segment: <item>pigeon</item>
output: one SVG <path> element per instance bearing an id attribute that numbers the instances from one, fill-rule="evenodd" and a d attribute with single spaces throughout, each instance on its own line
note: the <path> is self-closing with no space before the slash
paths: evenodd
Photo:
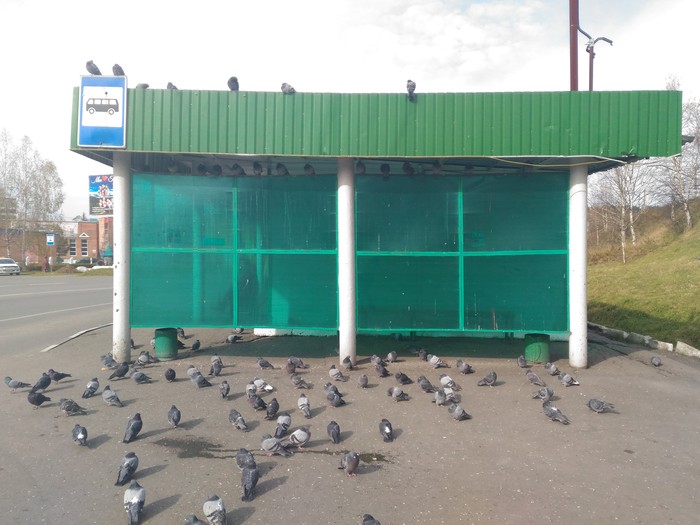
<path id="1" fill-rule="evenodd" d="M 527 368 L 526 375 L 527 379 L 532 383 L 539 386 L 544 387 L 547 385 L 540 379 L 538 375 L 531 370 Z"/>
<path id="2" fill-rule="evenodd" d="M 384 417 L 379 424 L 379 431 L 383 438 L 384 442 L 392 442 L 394 439 L 393 429 L 391 423 Z"/>
<path id="3" fill-rule="evenodd" d="M 129 371 L 129 364 L 126 362 L 124 362 L 119 365 L 109 377 L 108 379 L 111 380 L 116 379 L 120 379 L 126 376 Z"/>
<path id="4" fill-rule="evenodd" d="M 351 451 L 342 456 L 339 464 L 338 469 L 343 469 L 347 476 L 352 477 L 356 476 L 356 470 L 358 466 L 360 461 L 360 457 L 358 453 Z"/>
<path id="5" fill-rule="evenodd" d="M 191 350 L 192 352 L 196 352 L 200 350 L 201 346 L 201 343 L 199 339 L 196 339 L 193 344 L 192 343 Z"/>
<path id="6" fill-rule="evenodd" d="M 184 329 L 181 327 L 176 327 L 176 334 L 179 339 L 185 339 L 186 337 Z"/>
<path id="7" fill-rule="evenodd" d="M 353 368 L 353 364 L 351 359 L 350 356 L 345 356 L 347 357 L 344 357 L 341 363 L 343 367 L 347 370 L 352 370 Z"/>
<path id="8" fill-rule="evenodd" d="M 335 385 L 329 382 L 324 385 L 324 390 L 328 393 L 333 393 L 339 397 L 343 398 L 343 394 L 340 393 Z"/>
<path id="9" fill-rule="evenodd" d="M 525 355 L 519 355 L 517 358 L 517 363 L 520 368 L 528 368 L 527 362 L 524 356 Z"/>
<path id="10" fill-rule="evenodd" d="M 252 382 L 255 386 L 257 393 L 268 393 L 273 391 L 274 387 L 261 378 L 255 377 Z"/>
<path id="11" fill-rule="evenodd" d="M 452 402 L 448 407 L 448 412 L 450 413 L 454 420 L 459 421 L 465 420 L 467 419 L 471 419 L 471 415 L 468 414 L 458 403 Z"/>
<path id="12" fill-rule="evenodd" d="M 651 364 L 655 367 L 660 367 L 662 364 L 660 358 L 657 356 L 652 356 L 651 360 Z"/>
<path id="13" fill-rule="evenodd" d="M 450 367 L 447 363 L 437 356 L 436 355 L 428 354 L 427 359 L 430 365 L 435 369 L 445 367 Z"/>
<path id="14" fill-rule="evenodd" d="M 110 406 L 115 406 L 122 407 L 124 406 L 120 400 L 115 392 L 111 390 L 109 385 L 106 385 L 102 393 L 102 397 L 105 403 Z"/>
<path id="15" fill-rule="evenodd" d="M 254 161 L 253 167 L 254 175 L 259 176 L 263 175 L 263 167 L 261 163 L 256 161 L 255 163 Z"/>
<path id="16" fill-rule="evenodd" d="M 477 383 L 477 386 L 488 386 L 493 387 L 495 384 L 497 379 L 497 375 L 495 371 L 492 371 L 488 374 Z"/>
<path id="17" fill-rule="evenodd" d="M 426 393 L 433 393 L 437 390 L 425 376 L 421 375 L 417 379 L 418 384 L 421 388 L 422 391 Z"/>
<path id="18" fill-rule="evenodd" d="M 390 375 L 389 371 L 387 369 L 383 364 L 377 363 L 374 365 L 376 373 L 380 377 L 386 377 Z"/>
<path id="19" fill-rule="evenodd" d="M 557 377 L 559 378 L 561 383 L 565 385 L 566 387 L 571 386 L 576 386 L 580 384 L 579 382 L 570 375 L 566 373 L 562 373 Z"/>
<path id="20" fill-rule="evenodd" d="M 134 452 L 127 452 L 122 459 L 120 466 L 117 480 L 114 486 L 123 486 L 132 479 L 133 475 L 137 469 L 139 464 L 139 459 Z"/>
<path id="21" fill-rule="evenodd" d="M 125 443 L 129 443 L 135 439 L 138 435 L 142 428 L 143 423 L 141 417 L 140 413 L 135 413 L 133 417 L 129 419 L 125 433 L 122 442 Z"/>
<path id="22" fill-rule="evenodd" d="M 80 446 L 86 446 L 87 444 L 88 434 L 87 429 L 79 424 L 76 424 L 72 431 L 72 438 L 75 443 Z"/>
<path id="23" fill-rule="evenodd" d="M 137 89 L 147 89 L 151 86 L 147 83 L 139 83 L 135 86 L 136 88 Z"/>
<path id="24" fill-rule="evenodd" d="M 399 371 L 400 372 L 398 372 L 394 374 L 395 378 L 399 384 L 403 385 L 412 384 L 413 380 L 404 373 Z"/>
<path id="25" fill-rule="evenodd" d="M 570 423 L 569 419 L 564 415 L 561 412 L 558 408 L 551 404 L 551 401 L 544 401 L 542 407 L 543 405 L 543 410 L 546 417 L 553 421 L 558 421 L 566 425 Z"/>
<path id="26" fill-rule="evenodd" d="M 67 373 L 58 372 L 50 368 L 47 372 L 53 382 L 58 382 L 67 377 L 72 377 L 71 374 Z"/>
<path id="27" fill-rule="evenodd" d="M 280 439 L 285 435 L 289 428 L 291 424 L 291 416 L 287 413 L 283 413 L 278 416 L 277 421 L 277 426 L 275 432 L 274 437 Z"/>
<path id="28" fill-rule="evenodd" d="M 341 371 L 337 369 L 335 365 L 331 365 L 329 369 L 329 374 L 330 378 L 336 381 L 347 381 L 348 377 L 343 375 Z"/>
<path id="29" fill-rule="evenodd" d="M 316 174 L 315 170 L 311 164 L 310 163 L 306 163 L 303 168 L 306 176 L 315 176 Z"/>
<path id="30" fill-rule="evenodd" d="M 293 363 L 287 362 L 285 366 L 285 369 L 287 373 L 291 375 L 296 373 L 296 367 Z"/>
<path id="31" fill-rule="evenodd" d="M 196 386 L 199 388 L 207 387 L 211 387 L 213 385 L 200 373 L 202 372 L 198 372 L 191 377 L 191 382 Z"/>
<path id="32" fill-rule="evenodd" d="M 87 384 L 85 389 L 82 395 L 82 398 L 86 399 L 93 396 L 99 388 L 99 382 L 97 378 L 92 378 Z"/>
<path id="33" fill-rule="evenodd" d="M 375 354 L 373 354 L 370 358 L 370 362 L 374 365 L 378 364 L 383 366 L 386 364 L 382 358 Z"/>
<path id="34" fill-rule="evenodd" d="M 303 413 L 305 418 L 311 418 L 310 404 L 306 395 L 302 393 L 297 402 L 299 408 Z"/>
<path id="35" fill-rule="evenodd" d="M 170 368 L 169 368 L 164 372 L 164 376 L 165 378 L 168 382 L 172 382 L 174 381 L 176 377 L 176 373 L 174 369 Z"/>
<path id="36" fill-rule="evenodd" d="M 44 402 L 51 401 L 51 399 L 43 394 L 38 392 L 34 392 L 30 391 L 27 396 L 28 402 L 36 408 L 40 407 Z"/>
<path id="37" fill-rule="evenodd" d="M 235 409 L 231 409 L 229 413 L 229 420 L 233 426 L 244 432 L 248 432 L 249 430 L 245 421 L 242 415 Z"/>
<path id="38" fill-rule="evenodd" d="M 119 365 L 113 358 L 110 352 L 108 354 L 101 356 L 100 355 L 100 360 L 103 366 L 108 369 L 116 369 Z"/>
<path id="39" fill-rule="evenodd" d="M 73 399 L 61 398 L 58 404 L 59 409 L 64 412 L 64 414 L 68 416 L 79 415 L 87 415 L 87 410 L 76 403 Z"/>
<path id="40" fill-rule="evenodd" d="M 181 413 L 179 409 L 174 405 L 172 405 L 167 414 L 167 421 L 173 428 L 177 427 L 181 419 Z"/>
<path id="41" fill-rule="evenodd" d="M 51 383 L 51 377 L 46 373 L 42 373 L 42 375 L 32 387 L 30 392 L 34 393 L 40 390 L 45 391 Z"/>
<path id="42" fill-rule="evenodd" d="M 275 419 L 279 410 L 279 404 L 276 398 L 274 398 L 267 403 L 266 412 L 264 419 L 269 420 Z"/>
<path id="43" fill-rule="evenodd" d="M 291 356 L 288 358 L 288 362 L 294 365 L 296 368 L 305 369 L 309 368 L 309 365 L 305 364 L 301 359 L 295 356 Z"/>
<path id="44" fill-rule="evenodd" d="M 544 401 L 548 401 L 554 396 L 554 392 L 551 388 L 547 387 L 543 387 L 532 394 L 532 399 L 539 399 L 544 402 Z"/>
<path id="45" fill-rule="evenodd" d="M 265 451 L 270 456 L 277 454 L 283 456 L 288 457 L 292 455 L 291 451 L 287 450 L 281 443 L 279 439 L 272 436 L 268 434 L 264 434 L 261 439 L 261 449 Z"/>
<path id="46" fill-rule="evenodd" d="M 289 84 L 285 82 L 286 83 L 282 83 L 281 88 L 282 93 L 286 95 L 288 95 L 296 93 L 296 90 Z"/>
<path id="47" fill-rule="evenodd" d="M 405 401 L 409 400 L 408 394 L 403 391 L 400 387 L 392 387 L 394 386 L 388 388 L 387 392 L 387 396 L 392 397 L 396 401 Z"/>
<path id="48" fill-rule="evenodd" d="M 246 395 L 249 396 L 252 394 L 257 394 L 257 389 L 254 383 L 251 381 L 246 385 L 245 390 Z"/>
<path id="49" fill-rule="evenodd" d="M 588 400 L 587 405 L 591 410 L 597 413 L 614 412 L 614 405 L 611 403 L 593 398 Z"/>
<path id="50" fill-rule="evenodd" d="M 220 360 L 217 360 L 212 362 L 210 368 L 209 375 L 215 377 L 219 376 L 223 368 Z"/>
<path id="51" fill-rule="evenodd" d="M 22 382 L 23 381 L 16 380 L 10 377 L 11 376 L 6 376 L 4 379 L 5 384 L 15 392 L 19 388 L 28 388 L 32 386 L 31 384 Z"/>
<path id="52" fill-rule="evenodd" d="M 184 521 L 184 525 L 207 525 L 207 523 L 199 519 L 196 515 L 192 514 L 191 514 L 187 516 L 186 516 Z"/>
<path id="53" fill-rule="evenodd" d="M 302 451 L 304 447 L 309 442 L 311 435 L 309 426 L 301 426 L 290 434 L 289 438 L 284 442 L 282 444 L 285 448 L 290 447 L 296 447 Z"/>
<path id="54" fill-rule="evenodd" d="M 213 354 L 211 358 L 210 359 L 210 363 L 213 364 L 218 362 L 222 370 L 225 367 L 221 358 L 218 354 Z"/>
<path id="55" fill-rule="evenodd" d="M 420 360 L 427 361 L 428 357 L 428 354 L 426 350 L 422 348 L 419 349 L 411 351 L 418 356 Z"/>
<path id="56" fill-rule="evenodd" d="M 234 91 L 235 92 L 239 91 L 239 84 L 238 80 L 236 76 L 233 76 L 228 79 L 227 84 L 230 91 Z"/>
<path id="57" fill-rule="evenodd" d="M 370 514 L 364 514 L 362 518 L 362 522 L 361 525 L 381 525 L 381 523 L 377 520 Z"/>
<path id="58" fill-rule="evenodd" d="M 335 391 L 329 391 L 326 397 L 330 407 L 336 408 L 346 404 L 341 395 Z"/>
<path id="59" fill-rule="evenodd" d="M 265 359 L 259 356 L 256 360 L 257 365 L 262 369 L 266 370 L 267 369 L 274 369 L 274 366 Z"/>
<path id="60" fill-rule="evenodd" d="M 305 381 L 302 376 L 296 373 L 295 373 L 290 376 L 292 384 L 298 389 L 308 389 L 311 387 Z"/>
<path id="61" fill-rule="evenodd" d="M 226 380 L 223 380 L 219 386 L 219 391 L 222 398 L 223 399 L 227 399 L 230 392 L 230 386 Z"/>
<path id="62" fill-rule="evenodd" d="M 191 379 L 197 374 L 201 374 L 201 373 L 198 368 L 197 368 L 193 365 L 189 364 L 186 370 L 187 376 Z"/>
<path id="63" fill-rule="evenodd" d="M 337 444 L 340 442 L 340 428 L 339 424 L 335 421 L 331 420 L 327 426 L 327 433 L 332 443 Z"/>
<path id="64" fill-rule="evenodd" d="M 169 90 L 175 90 L 179 89 L 171 82 L 168 82 L 166 88 Z"/>
<path id="65" fill-rule="evenodd" d="M 446 388 L 441 388 L 436 390 L 435 390 L 433 402 L 436 403 L 436 406 L 442 406 L 450 402 L 456 402 L 456 398 L 452 389 Z"/>
<path id="66" fill-rule="evenodd" d="M 461 386 L 456 383 L 451 377 L 444 373 L 439 375 L 440 381 L 443 388 L 449 388 L 453 390 L 457 391 L 461 390 Z"/>
<path id="67" fill-rule="evenodd" d="M 137 481 L 132 479 L 130 484 L 124 494 L 124 507 L 127 513 L 129 525 L 139 525 L 139 517 L 145 503 L 145 490 Z"/>
<path id="68" fill-rule="evenodd" d="M 250 405 L 254 410 L 259 411 L 267 411 L 267 404 L 260 396 L 253 392 L 249 392 L 248 395 L 247 400 Z"/>
<path id="69" fill-rule="evenodd" d="M 207 520 L 210 525 L 226 525 L 227 521 L 227 516 L 225 506 L 223 500 L 215 494 L 209 494 L 203 505 L 203 512 Z"/>
<path id="70" fill-rule="evenodd" d="M 407 82 L 406 86 L 407 92 L 407 96 L 408 100 L 412 102 L 416 99 L 415 95 L 416 83 L 413 81 L 409 79 Z"/>
<path id="71" fill-rule="evenodd" d="M 391 351 L 387 354 L 386 361 L 390 363 L 395 363 L 397 360 L 397 352 L 395 351 Z"/>
<path id="72" fill-rule="evenodd" d="M 361 374 L 358 378 L 358 384 L 360 388 L 366 388 L 368 384 L 368 376 L 365 374 Z"/>
<path id="73" fill-rule="evenodd" d="M 131 372 L 131 378 L 138 384 L 142 384 L 151 383 L 151 378 L 147 375 L 139 370 L 138 370 L 134 368 Z"/>
<path id="74" fill-rule="evenodd" d="M 256 465 L 246 466 L 241 473 L 241 485 L 243 489 L 243 495 L 241 499 L 243 501 L 252 501 L 255 497 L 255 490 L 260 476 L 259 471 Z"/>
<path id="75" fill-rule="evenodd" d="M 469 374 L 474 372 L 474 370 L 472 366 L 460 359 L 456 359 L 456 366 L 460 373 L 465 374 Z"/>
<path id="76" fill-rule="evenodd" d="M 101 75 L 101 72 L 98 67 L 92 60 L 90 60 L 86 62 L 86 68 L 88 72 L 92 75 Z"/>
<path id="77" fill-rule="evenodd" d="M 553 364 L 549 362 L 546 362 L 544 366 L 545 369 L 549 375 L 554 376 L 559 375 L 560 372 L 558 368 Z"/>
<path id="78" fill-rule="evenodd" d="M 238 336 L 234 334 L 231 334 L 227 336 L 226 341 L 229 344 L 234 344 L 238 338 Z"/>
<path id="79" fill-rule="evenodd" d="M 159 362 L 159 360 L 151 355 L 149 351 L 143 349 L 140 353 L 136 361 L 136 365 L 143 367 L 147 365 Z"/>
<path id="80" fill-rule="evenodd" d="M 236 456 L 236 462 L 239 469 L 242 470 L 247 467 L 256 467 L 256 462 L 253 455 L 250 451 L 242 447 L 238 449 Z"/>

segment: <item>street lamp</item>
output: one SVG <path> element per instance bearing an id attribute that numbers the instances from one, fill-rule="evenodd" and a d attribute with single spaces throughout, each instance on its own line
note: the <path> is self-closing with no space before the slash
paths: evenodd
<path id="1" fill-rule="evenodd" d="M 599 41 L 603 41 L 609 43 L 612 47 L 613 41 L 606 37 L 601 37 L 593 38 L 583 30 L 579 26 L 578 30 L 589 39 L 586 46 L 586 50 L 589 54 L 589 91 L 593 91 L 593 62 L 595 55 L 594 48 L 595 44 Z"/>

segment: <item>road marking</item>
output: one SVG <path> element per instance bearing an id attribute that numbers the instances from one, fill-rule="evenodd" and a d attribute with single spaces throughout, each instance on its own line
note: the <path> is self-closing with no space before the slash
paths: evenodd
<path id="1" fill-rule="evenodd" d="M 65 290 L 61 290 L 41 292 L 21 293 L 1 295 L 0 298 L 33 295 L 51 294 L 55 294 L 59 293 L 61 294 L 79 292 L 88 292 L 108 290 L 113 290 L 112 286 L 107 288 L 97 288 L 81 289 Z"/>
<path id="2" fill-rule="evenodd" d="M 49 311 L 40 313 L 32 314 L 11 318 L 4 319 L 0 319 L 0 323 L 5 322 L 47 315 L 84 309 L 110 305 L 110 306 L 114 303 L 104 303 L 84 306 L 66 309 Z"/>

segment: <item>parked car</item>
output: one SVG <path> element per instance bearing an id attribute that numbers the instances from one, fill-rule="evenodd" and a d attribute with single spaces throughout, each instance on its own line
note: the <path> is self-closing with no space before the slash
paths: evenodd
<path id="1" fill-rule="evenodd" d="M 0 275 L 20 275 L 20 267 L 13 259 L 9 258 L 0 258 Z"/>

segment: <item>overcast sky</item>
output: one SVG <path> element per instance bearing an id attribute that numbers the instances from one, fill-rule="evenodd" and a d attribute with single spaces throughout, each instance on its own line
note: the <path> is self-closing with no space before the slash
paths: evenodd
<path id="1" fill-rule="evenodd" d="M 6 129 L 17 142 L 27 134 L 43 157 L 56 163 L 66 197 L 63 209 L 66 219 L 88 211 L 88 175 L 111 173 L 111 168 L 69 151 L 72 91 L 86 73 L 85 62 L 91 58 L 108 75 L 115 61 L 124 67 L 130 86 L 146 81 L 153 88 L 164 88 L 170 80 L 181 89 L 225 90 L 228 77 L 237 75 L 242 90 L 277 91 L 283 81 L 304 92 L 404 92 L 407 78 L 417 81 L 417 92 L 560 91 L 569 90 L 569 0 L 297 0 L 200 0 L 193 2 L 156 0 L 108 2 L 65 0 L 0 0 L 0 71 L 0 129 Z M 663 90 L 670 75 L 678 78 L 686 101 L 700 97 L 700 71 L 695 49 L 698 21 L 696 0 L 580 0 L 580 25 L 590 36 L 611 38 L 615 45 L 597 42 L 594 74 L 595 90 Z M 579 89 L 588 89 L 588 56 L 585 52 L 586 39 L 582 34 L 579 40 Z"/>

